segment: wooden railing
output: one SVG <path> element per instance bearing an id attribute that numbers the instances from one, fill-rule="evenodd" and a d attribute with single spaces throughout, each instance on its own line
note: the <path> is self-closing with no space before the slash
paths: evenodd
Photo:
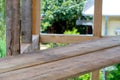
<path id="1" fill-rule="evenodd" d="M 6 0 L 7 5 L 6 3 L 7 19 L 6 18 L 7 22 L 6 30 L 7 36 L 6 35 L 7 44 L 7 54 L 10 55 L 14 55 L 22 53 L 29 52 L 34 50 L 39 49 L 39 42 L 42 43 L 48 42 L 59 43 L 76 43 L 85 41 L 90 40 L 101 38 L 102 18 L 102 0 L 95 0 L 94 18 L 94 32 L 92 36 L 88 35 L 86 36 L 76 35 L 72 35 L 54 34 L 39 34 L 40 32 L 40 0 L 23 0 L 22 3 L 22 15 L 20 15 L 20 4 L 19 0 L 15 0 L 11 1 L 10 0 Z M 92 80 L 98 80 L 99 76 L 98 75 L 99 70 L 95 71 L 94 71 L 92 76 Z M 20 43 L 20 34 L 21 32 L 22 38 L 22 43 Z M 20 25 L 20 16 L 22 17 L 21 20 L 21 24 L 23 25 Z M 20 27 L 21 27 L 21 31 L 20 32 Z"/>

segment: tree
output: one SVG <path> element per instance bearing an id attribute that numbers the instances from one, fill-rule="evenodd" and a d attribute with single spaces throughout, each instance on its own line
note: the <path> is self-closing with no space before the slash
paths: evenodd
<path id="1" fill-rule="evenodd" d="M 81 17 L 81 19 L 87 19 L 87 17 L 82 16 L 82 11 L 85 0 L 43 0 L 42 3 L 42 15 L 44 19 L 42 21 L 42 31 L 46 31 L 48 29 L 55 30 L 52 32 L 57 33 L 64 33 L 66 29 L 67 30 L 72 30 L 76 25 L 76 19 L 77 21 L 78 17 Z"/>

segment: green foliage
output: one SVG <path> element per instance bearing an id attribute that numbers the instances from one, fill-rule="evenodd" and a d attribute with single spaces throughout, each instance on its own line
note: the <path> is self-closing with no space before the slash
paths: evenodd
<path id="1" fill-rule="evenodd" d="M 108 71 L 106 72 L 108 73 L 107 76 L 107 80 L 120 80 L 120 64 L 119 64 L 115 65 L 115 67 L 116 69 Z"/>
<path id="2" fill-rule="evenodd" d="M 79 36 L 79 33 L 77 29 L 75 28 L 73 28 L 72 31 L 68 30 L 65 31 L 64 34 L 78 34 Z"/>
<path id="3" fill-rule="evenodd" d="M 54 30 L 58 30 L 54 33 L 62 33 L 66 30 L 73 30 L 71 29 L 77 25 L 75 23 L 79 16 L 82 18 L 80 19 L 85 18 L 85 19 L 87 18 L 83 17 L 81 12 L 82 12 L 83 7 L 85 0 L 43 0 L 42 3 L 42 15 L 44 19 L 42 21 L 42 26 L 41 24 L 42 28 L 42 31 L 44 31 L 49 27 L 53 27 L 56 29 Z"/>
<path id="4" fill-rule="evenodd" d="M 67 79 L 70 80 L 90 80 L 90 73 L 86 74 L 85 74 L 78 77 Z"/>
<path id="5" fill-rule="evenodd" d="M 5 33 L 5 0 L 0 0 L 0 57 L 5 57 L 6 50 L 6 46 Z"/>
<path id="6" fill-rule="evenodd" d="M 4 44 L 6 44 L 5 40 L 0 39 L 0 57 L 5 57 L 6 56 L 5 52 L 6 54 L 6 45 Z"/>

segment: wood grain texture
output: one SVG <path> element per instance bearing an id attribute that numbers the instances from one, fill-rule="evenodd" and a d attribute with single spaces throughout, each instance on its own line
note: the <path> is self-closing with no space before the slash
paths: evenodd
<path id="1" fill-rule="evenodd" d="M 0 74 L 0 80 L 61 80 L 66 79 L 70 77 L 76 76 L 77 75 L 81 75 L 87 72 L 93 71 L 105 67 L 115 64 L 119 63 L 120 61 L 120 46 L 116 47 L 103 50 L 98 51 L 83 55 L 70 58 L 68 58 L 66 59 L 53 62 L 40 65 L 32 66 L 28 68 L 21 69 L 13 71 Z M 11 77 L 12 76 L 14 77 Z"/>
<path id="2" fill-rule="evenodd" d="M 56 43 L 66 43 L 64 44 L 71 43 L 78 43 L 90 40 L 98 39 L 100 37 L 95 37 L 91 35 L 72 35 L 58 34 L 40 34 L 40 42 L 43 43 L 47 43 L 51 42 Z"/>
<path id="3" fill-rule="evenodd" d="M 99 77 L 100 73 L 100 70 L 95 70 L 97 71 L 93 71 L 91 75 L 91 80 L 100 80 L 100 75 Z"/>
<path id="4" fill-rule="evenodd" d="M 104 39 L 90 41 L 79 44 L 74 44 L 63 47 L 53 48 L 54 49 L 49 49 L 41 51 L 35 51 L 28 54 L 23 54 L 16 56 L 8 57 L 2 60 L 1 58 L 0 61 L 0 73 L 9 71 L 18 69 L 22 68 L 36 65 L 43 64 L 50 62 L 56 61 L 68 58 L 82 55 L 87 54 L 91 52 L 95 52 L 96 51 L 105 49 L 110 48 L 117 46 L 119 46 L 120 44 L 120 36 L 116 36 L 118 37 L 102 38 Z"/>
<path id="5" fill-rule="evenodd" d="M 102 29 L 102 0 L 94 0 L 94 36 L 96 36 L 101 37 Z"/>
<path id="6" fill-rule="evenodd" d="M 101 37 L 102 33 L 102 0 L 94 0 L 94 28 L 93 32 L 94 36 Z M 92 75 L 92 79 L 90 80 L 99 80 L 99 71 L 95 71 L 97 72 L 93 72 Z"/>
<path id="7" fill-rule="evenodd" d="M 22 42 L 27 43 L 31 43 L 32 41 L 32 0 L 22 0 L 22 14 L 21 18 L 22 16 L 21 25 L 21 30 L 22 38 Z"/>
<path id="8" fill-rule="evenodd" d="M 6 41 L 7 45 L 6 43 L 7 49 L 7 55 L 11 55 L 20 54 L 20 0 L 16 0 L 10 1 L 12 0 L 6 0 Z"/>
<path id="9" fill-rule="evenodd" d="M 41 24 L 40 13 L 41 6 L 40 3 L 41 5 L 41 0 L 32 0 L 32 34 L 35 35 L 39 35 L 40 33 L 40 22 Z"/>

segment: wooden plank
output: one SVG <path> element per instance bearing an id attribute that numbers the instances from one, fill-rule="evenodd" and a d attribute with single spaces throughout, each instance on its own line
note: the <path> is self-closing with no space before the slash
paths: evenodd
<path id="1" fill-rule="evenodd" d="M 41 34 L 40 37 L 40 42 L 43 43 L 50 43 L 48 42 L 55 43 L 65 43 L 63 44 L 72 43 L 77 43 L 85 41 L 90 40 L 98 39 L 100 37 L 94 37 L 91 35 L 72 35 L 58 34 Z"/>
<path id="2" fill-rule="evenodd" d="M 30 66 L 32 67 L 17 70 L 13 71 L 0 74 L 0 79 L 3 80 L 59 80 L 68 79 L 66 78 L 72 77 L 77 75 L 81 75 L 87 72 L 93 71 L 105 67 L 116 64 L 120 62 L 120 46 L 112 48 L 111 48 L 98 51 L 83 55 L 79 56 L 66 59 L 53 62 L 40 65 L 34 66 Z M 10 77 L 13 75 L 14 75 L 14 77 Z"/>
<path id="3" fill-rule="evenodd" d="M 94 36 L 101 37 L 102 29 L 102 0 L 94 0 Z"/>
<path id="4" fill-rule="evenodd" d="M 6 43 L 7 49 L 7 55 L 11 55 L 20 54 L 20 0 L 16 0 L 10 1 L 12 0 L 6 0 L 6 37 L 7 45 Z"/>
<path id="5" fill-rule="evenodd" d="M 118 37 L 104 38 L 99 40 L 95 40 L 86 42 L 79 44 L 74 44 L 63 47 L 61 47 L 50 49 L 45 50 L 41 51 L 37 51 L 31 52 L 33 54 L 23 54 L 16 56 L 8 57 L 4 59 L 0 59 L 0 73 L 9 71 L 18 69 L 31 66 L 40 64 L 44 64 L 50 62 L 51 62 L 63 59 L 72 57 L 82 55 L 87 54 L 91 52 L 95 52 L 96 51 L 105 49 L 113 47 L 118 46 L 120 45 L 120 36 L 116 36 Z"/>
<path id="6" fill-rule="evenodd" d="M 31 43 L 32 41 L 32 0 L 22 0 L 22 17 L 21 24 L 22 26 L 21 27 L 22 41 L 22 42 L 27 43 Z"/>
<path id="7" fill-rule="evenodd" d="M 40 14 L 40 6 L 41 8 L 40 1 L 42 0 L 32 0 L 32 34 L 35 35 L 39 35 L 40 33 L 40 21 L 41 23 Z"/>
<path id="8" fill-rule="evenodd" d="M 99 71 L 101 70 L 95 70 L 97 71 L 93 71 L 91 75 L 91 80 L 99 80 L 100 79 L 99 76 L 100 78 L 99 74 L 100 76 Z"/>

